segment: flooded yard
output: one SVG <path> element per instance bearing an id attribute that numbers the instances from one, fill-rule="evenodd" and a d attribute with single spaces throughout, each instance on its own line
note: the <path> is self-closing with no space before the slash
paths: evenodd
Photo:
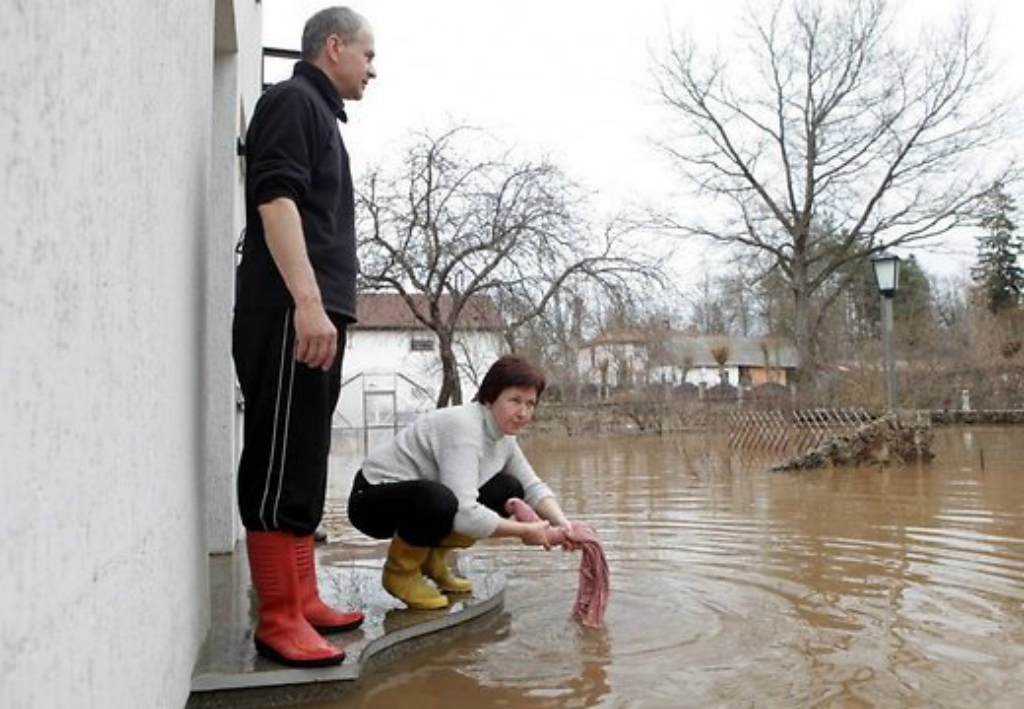
<path id="1" fill-rule="evenodd" d="M 612 575 L 612 592 L 604 630 L 583 629 L 568 618 L 575 594 L 579 555 L 490 541 L 468 552 L 469 564 L 503 569 L 509 578 L 504 612 L 492 625 L 472 635 L 434 643 L 368 675 L 351 697 L 316 708 L 491 707 L 566 709 L 576 707 L 1019 707 L 1024 701 L 1024 427 L 936 428 L 934 462 L 901 468 L 844 468 L 792 473 L 769 472 L 772 459 L 732 453 L 714 436 L 531 438 L 523 444 L 535 467 L 557 492 L 570 517 L 592 523 L 602 536 Z M 344 497 L 359 457 L 352 446 L 341 445 L 332 462 L 332 500 L 327 521 L 334 541 L 370 548 L 377 544 L 351 529 L 344 517 Z"/>

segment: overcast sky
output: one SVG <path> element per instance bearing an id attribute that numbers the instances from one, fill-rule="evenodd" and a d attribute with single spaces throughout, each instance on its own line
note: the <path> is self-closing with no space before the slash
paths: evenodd
<path id="1" fill-rule="evenodd" d="M 375 30 L 378 79 L 370 85 L 362 102 L 348 104 L 349 122 L 344 131 L 356 172 L 368 165 L 395 160 L 411 132 L 460 124 L 483 128 L 500 141 L 517 147 L 529 156 L 548 156 L 571 177 L 599 194 L 599 208 L 612 212 L 629 205 L 670 200 L 677 178 L 651 144 L 667 118 L 651 88 L 652 53 L 664 48 L 672 28 L 689 27 L 703 46 L 728 45 L 739 32 L 744 0 L 635 0 L 613 3 L 602 0 L 377 0 L 353 1 L 351 6 L 369 19 Z M 974 0 L 966 4 L 982 24 L 992 20 L 991 58 L 1001 66 L 1008 90 L 1024 91 L 1024 3 L 1019 0 Z M 331 3 L 309 0 L 264 0 L 264 45 L 296 49 L 307 16 Z M 900 6 L 901 27 L 914 34 L 925 24 L 950 17 L 961 4 L 956 0 L 904 0 Z M 962 271 L 974 256 L 973 238 L 963 237 L 946 244 L 955 257 L 918 256 L 926 269 L 939 276 Z M 268 67 L 268 81 L 290 74 L 289 64 Z"/>

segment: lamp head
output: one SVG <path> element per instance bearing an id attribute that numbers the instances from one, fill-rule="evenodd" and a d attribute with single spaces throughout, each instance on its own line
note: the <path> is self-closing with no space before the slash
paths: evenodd
<path id="1" fill-rule="evenodd" d="M 899 283 L 900 258 L 894 254 L 883 252 L 873 255 L 871 259 L 877 286 L 881 295 L 887 298 L 892 298 L 897 290 Z"/>

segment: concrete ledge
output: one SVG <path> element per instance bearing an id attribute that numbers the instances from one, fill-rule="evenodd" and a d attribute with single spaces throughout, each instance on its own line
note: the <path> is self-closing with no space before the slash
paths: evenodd
<path id="1" fill-rule="evenodd" d="M 346 650 L 346 660 L 337 667 L 310 669 L 291 668 L 260 658 L 255 652 L 252 636 L 254 599 L 244 552 L 210 559 L 212 618 L 211 627 L 194 670 L 189 708 L 228 706 L 277 706 L 322 697 L 328 683 L 333 695 L 358 679 L 371 665 L 395 656 L 397 646 L 420 644 L 409 642 L 467 626 L 477 626 L 476 621 L 497 615 L 503 605 L 506 580 L 503 574 L 489 571 L 465 574 L 475 583 L 473 595 L 451 596 L 449 608 L 433 611 L 412 611 L 385 593 L 380 584 L 382 560 L 378 558 L 353 560 L 343 558 L 344 550 L 327 546 L 318 549 L 321 594 L 325 601 L 343 608 L 359 608 L 367 616 L 361 629 L 328 637 Z M 285 691 L 268 692 L 271 687 Z"/>

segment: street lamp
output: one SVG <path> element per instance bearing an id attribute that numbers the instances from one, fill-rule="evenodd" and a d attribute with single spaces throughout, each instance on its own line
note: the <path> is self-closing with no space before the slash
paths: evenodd
<path id="1" fill-rule="evenodd" d="M 871 260 L 874 271 L 877 286 L 881 296 L 882 314 L 882 325 L 885 354 L 886 386 L 887 408 L 891 411 L 895 409 L 896 393 L 895 366 L 892 341 L 893 319 L 893 308 L 892 301 L 899 284 L 899 269 L 900 259 L 896 255 L 883 252 L 872 256 Z"/>

